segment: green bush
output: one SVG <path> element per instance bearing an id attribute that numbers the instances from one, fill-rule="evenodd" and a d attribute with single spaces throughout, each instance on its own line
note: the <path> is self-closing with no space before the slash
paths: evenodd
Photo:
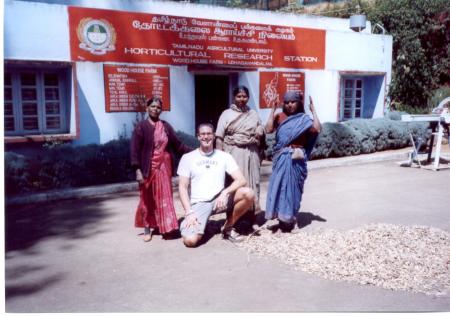
<path id="1" fill-rule="evenodd" d="M 134 180 L 134 174 L 130 162 L 130 139 L 122 138 L 116 139 L 101 145 L 93 144 L 75 147 L 68 144 L 61 144 L 53 146 L 43 146 L 42 150 L 31 158 L 12 152 L 5 152 L 5 173 L 6 193 L 10 195 L 46 190 L 114 183 Z M 182 142 L 191 147 L 198 147 L 198 140 L 194 137 L 182 132 L 176 132 Z M 176 157 L 175 162 L 175 168 L 180 158 Z"/>
<path id="2" fill-rule="evenodd" d="M 348 156 L 351 155 L 366 154 L 385 150 L 402 148 L 411 145 L 410 136 L 410 132 L 414 139 L 422 138 L 423 139 L 428 139 L 430 135 L 427 122 L 404 122 L 397 120 L 393 120 L 386 118 L 368 119 L 357 119 L 339 123 L 324 123 L 322 131 L 318 138 L 317 142 L 311 155 L 311 159 Z"/>
<path id="3" fill-rule="evenodd" d="M 275 144 L 275 137 L 276 133 L 269 133 L 271 134 L 267 134 L 265 139 L 266 143 L 266 148 L 264 151 L 264 155 L 268 160 L 271 156 L 272 158 L 273 151 L 273 147 Z"/>
<path id="4" fill-rule="evenodd" d="M 347 18 L 359 11 L 366 15 L 372 26 L 381 25 L 372 29 L 375 34 L 385 32 L 393 37 L 392 58 L 392 80 L 389 86 L 389 96 L 397 105 L 396 110 L 405 110 L 409 113 L 428 113 L 430 102 L 433 103 L 432 91 L 450 82 L 450 74 L 449 70 L 450 64 L 450 0 L 347 0 L 332 4 L 329 0 L 326 6 L 320 6 L 315 10 L 306 10 L 307 13 L 314 13 L 327 16 Z M 305 13 L 305 7 L 293 4 L 286 7 L 283 11 Z"/>
<path id="5" fill-rule="evenodd" d="M 130 144 L 129 139 L 120 139 L 111 141 L 102 145 L 93 144 L 89 145 L 74 147 L 67 144 L 50 148 L 44 150 L 38 155 L 39 167 L 37 172 L 34 172 L 38 189 L 43 190 L 94 185 L 119 182 L 132 180 L 132 170 L 130 164 Z"/>
<path id="6" fill-rule="evenodd" d="M 430 113 L 432 109 L 432 107 L 423 107 L 413 106 L 406 104 L 405 104 L 398 102 L 392 102 L 391 104 L 391 108 L 403 113 L 416 114 L 423 114 Z"/>
<path id="7" fill-rule="evenodd" d="M 361 142 L 363 138 L 363 135 L 346 124 L 340 123 L 328 123 L 323 124 L 322 132 L 320 133 L 315 146 L 312 152 L 310 159 L 314 159 L 346 156 L 353 155 L 357 155 L 361 153 Z"/>
<path id="8" fill-rule="evenodd" d="M 401 121 L 401 116 L 407 114 L 408 114 L 408 112 L 402 111 L 391 111 L 387 113 L 385 117 L 388 119 L 392 120 Z"/>
<path id="9" fill-rule="evenodd" d="M 386 118 L 368 119 L 356 119 L 338 123 L 327 122 L 322 124 L 322 131 L 319 135 L 316 143 L 311 155 L 310 159 L 317 159 L 355 155 L 372 153 L 378 151 L 401 148 L 411 145 L 410 132 L 416 142 L 419 138 L 421 141 L 429 139 L 430 133 L 427 122 L 402 122 L 401 119 L 402 112 L 390 112 Z M 275 144 L 275 133 L 267 135 L 267 142 L 266 157 L 271 160 L 272 154 L 272 149 Z"/>
<path id="10" fill-rule="evenodd" d="M 431 110 L 438 106 L 441 101 L 448 97 L 450 97 L 450 86 L 444 86 L 437 89 L 432 92 L 432 95 L 429 101 L 429 107 Z"/>
<path id="11" fill-rule="evenodd" d="M 32 182 L 29 170 L 30 165 L 28 160 L 25 156 L 11 152 L 5 152 L 5 194 L 16 194 L 22 191 L 22 188 L 28 192 Z"/>
<path id="12" fill-rule="evenodd" d="M 77 152 L 75 148 L 68 145 L 62 145 L 60 146 L 56 146 L 43 151 L 38 155 L 40 166 L 37 176 L 37 181 L 39 189 L 65 188 L 70 186 L 76 179 L 82 175 L 82 166 L 81 162 L 86 151 L 86 150 L 79 151 Z"/>
<path id="13" fill-rule="evenodd" d="M 130 164 L 130 140 L 126 138 L 121 138 L 101 145 L 94 144 L 75 147 L 68 144 L 59 145 L 43 148 L 41 152 L 37 153 L 31 158 L 11 152 L 5 152 L 5 173 L 6 193 L 9 195 L 46 190 L 114 183 L 134 180 L 134 173 Z M 390 116 L 395 119 L 382 118 L 369 120 L 363 119 L 352 120 L 340 123 L 324 123 L 310 159 L 315 159 L 363 154 L 390 149 L 401 148 L 410 145 L 410 132 L 415 139 L 429 139 L 428 123 L 422 122 L 403 122 L 398 120 L 398 115 L 393 112 Z M 176 132 L 182 143 L 194 148 L 198 147 L 198 141 L 195 137 L 182 132 Z M 265 152 L 267 157 L 272 157 L 272 149 L 275 142 L 275 134 L 267 134 L 266 141 L 268 147 Z M 176 156 L 175 169 L 179 160 Z"/>
<path id="14" fill-rule="evenodd" d="M 368 18 L 373 23 L 378 23 L 384 26 L 388 34 L 393 35 L 393 48 L 392 79 L 389 94 L 393 100 L 418 108 L 427 109 L 432 90 L 448 82 L 450 57 L 449 50 L 450 37 L 448 32 L 450 23 L 449 10 L 450 1 L 446 0 L 375 0 L 366 10 Z"/>
<path id="15" fill-rule="evenodd" d="M 185 133 L 181 131 L 177 131 L 176 133 L 178 138 L 186 145 L 190 147 L 195 148 L 199 147 L 200 144 L 197 138 L 189 134 Z"/>

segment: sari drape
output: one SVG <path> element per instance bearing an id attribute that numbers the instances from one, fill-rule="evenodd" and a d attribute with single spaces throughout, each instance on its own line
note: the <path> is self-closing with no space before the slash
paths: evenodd
<path id="1" fill-rule="evenodd" d="M 276 132 L 276 143 L 273 149 L 274 154 L 272 172 L 270 177 L 267 197 L 265 219 L 273 219 L 277 218 L 284 222 L 291 223 L 296 220 L 296 216 L 299 210 L 303 192 L 304 182 L 307 176 L 307 161 L 312 151 L 317 135 L 312 133 L 305 147 L 305 158 L 300 160 L 293 160 L 291 156 L 293 149 L 287 146 L 294 140 L 302 134 L 307 132 L 313 123 L 311 118 L 302 112 L 289 117 L 281 123 Z"/>
<path id="2" fill-rule="evenodd" d="M 243 112 L 228 124 L 225 129 L 225 134 L 223 142 L 223 147 L 224 151 L 230 153 L 236 161 L 239 167 L 248 183 L 247 186 L 249 187 L 255 192 L 256 200 L 259 200 L 260 186 L 260 166 L 261 162 L 259 148 L 259 142 L 256 136 L 256 129 L 260 126 L 262 129 L 258 115 L 255 111 L 246 111 L 248 112 Z"/>
<path id="3" fill-rule="evenodd" d="M 135 227 L 141 227 L 158 228 L 162 234 L 178 229 L 178 223 L 173 203 L 171 173 L 171 156 L 166 150 L 168 142 L 168 137 L 164 129 L 163 122 L 159 121 L 155 123 L 154 142 L 154 148 L 153 155 L 150 162 L 151 166 L 151 172 L 149 177 L 145 179 L 144 183 L 140 187 L 140 199 L 135 216 Z"/>

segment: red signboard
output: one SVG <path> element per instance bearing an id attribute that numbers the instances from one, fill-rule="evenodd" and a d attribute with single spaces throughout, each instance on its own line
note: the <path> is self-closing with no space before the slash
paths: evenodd
<path id="1" fill-rule="evenodd" d="M 197 64 L 254 68 L 268 68 L 275 67 L 292 68 L 323 69 L 325 65 L 325 30 L 310 29 L 293 27 L 235 22 L 163 15 L 73 7 L 69 7 L 71 59 L 75 61 L 145 63 L 175 65 Z"/>
<path id="2" fill-rule="evenodd" d="M 170 110 L 169 75 L 169 71 L 168 67 L 133 67 L 122 65 L 108 65 L 104 64 L 104 71 L 105 96 L 106 106 L 106 112 L 140 112 L 145 111 L 145 100 L 153 96 L 157 96 L 161 98 L 163 102 L 163 110 L 166 111 Z"/>
<path id="3" fill-rule="evenodd" d="M 276 103 L 281 105 L 283 100 L 283 96 L 286 91 L 300 91 L 304 94 L 304 82 L 305 80 L 304 73 L 298 72 L 260 72 L 260 108 L 270 108 Z"/>

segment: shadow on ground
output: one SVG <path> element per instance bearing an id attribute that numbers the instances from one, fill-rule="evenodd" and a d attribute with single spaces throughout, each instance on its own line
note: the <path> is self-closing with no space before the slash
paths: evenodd
<path id="1" fill-rule="evenodd" d="M 326 219 L 325 219 L 318 215 L 308 212 L 299 212 L 301 213 L 297 214 L 297 222 L 298 226 L 300 229 L 305 227 L 311 224 L 313 221 L 326 222 Z"/>
<path id="2" fill-rule="evenodd" d="M 199 247 L 205 244 L 216 235 L 221 234 L 223 226 L 225 223 L 225 214 L 215 214 L 210 217 L 205 228 L 205 231 L 203 236 L 197 247 Z M 297 214 L 297 222 L 300 229 L 310 225 L 314 221 L 326 222 L 326 219 L 312 213 L 306 212 Z M 235 225 L 236 230 L 241 234 L 247 236 L 254 233 L 250 220 L 243 217 Z M 255 217 L 255 223 L 260 227 L 264 225 L 267 221 L 265 218 L 265 211 L 258 211 Z M 163 239 L 180 239 L 182 238 L 179 230 L 163 235 Z M 181 227 L 181 222 L 185 219 L 182 217 L 177 220 L 180 227 Z M 161 235 L 158 231 L 154 231 L 156 235 Z M 143 236 L 143 233 L 139 235 Z"/>
<path id="3" fill-rule="evenodd" d="M 326 219 L 325 219 L 318 215 L 308 212 L 299 212 L 296 217 L 297 225 L 299 229 L 301 229 L 307 226 L 312 224 L 313 221 L 326 222 Z M 256 223 L 258 226 L 262 226 L 268 222 L 268 220 L 264 218 L 265 214 L 264 211 L 262 211 L 256 214 Z M 276 221 L 272 223 L 267 227 L 274 233 L 278 231 L 280 229 L 284 232 L 288 232 L 291 230 L 287 230 L 280 227 L 278 220 L 274 220 Z"/>
<path id="4" fill-rule="evenodd" d="M 98 233 L 98 222 L 103 220 L 111 215 L 102 206 L 103 198 L 89 198 L 89 199 L 61 201 L 50 203 L 36 204 L 17 206 L 6 206 L 5 211 L 5 250 L 7 255 L 9 251 L 18 250 L 27 250 L 43 239 L 52 236 L 60 236 L 71 239 L 86 238 L 94 234 Z"/>
<path id="5" fill-rule="evenodd" d="M 13 285 L 9 284 L 5 284 L 5 297 L 7 300 L 15 297 L 27 295 L 31 295 L 38 292 L 43 290 L 48 287 L 62 280 L 64 275 L 62 273 L 58 273 L 51 276 L 41 278 L 31 283 L 17 283 Z M 30 270 L 30 266 L 24 266 L 24 270 Z M 6 275 L 8 276 L 9 272 L 6 268 Z"/>
<path id="6" fill-rule="evenodd" d="M 212 238 L 216 235 L 221 234 L 222 227 L 225 223 L 225 219 L 221 219 L 215 220 L 210 219 L 205 230 L 205 233 L 199 245 L 199 246 L 208 242 Z M 297 220 L 298 228 L 301 229 L 313 223 L 313 221 L 326 222 L 326 220 L 320 216 L 309 212 L 302 212 L 297 214 Z M 247 236 L 256 232 L 251 228 L 251 223 L 244 218 L 242 218 L 236 223 L 235 227 L 238 232 L 243 235 Z M 256 214 L 255 219 L 255 223 L 260 227 L 264 225 L 267 221 L 264 216 L 265 216 L 265 211 L 261 211 Z"/>
<path id="7" fill-rule="evenodd" d="M 36 265 L 31 258 L 27 264 L 18 264 L 11 261 L 15 256 L 14 251 L 20 251 L 29 256 L 38 255 L 39 251 L 35 245 L 41 241 L 50 237 L 54 237 L 73 240 L 89 237 L 99 233 L 100 222 L 113 215 L 102 205 L 105 200 L 101 198 L 92 198 L 60 201 L 49 203 L 34 204 L 17 206 L 5 206 L 5 259 L 5 298 L 10 299 L 16 297 L 32 295 L 54 285 L 64 279 L 64 273 L 56 273 L 48 270 L 46 265 Z"/>

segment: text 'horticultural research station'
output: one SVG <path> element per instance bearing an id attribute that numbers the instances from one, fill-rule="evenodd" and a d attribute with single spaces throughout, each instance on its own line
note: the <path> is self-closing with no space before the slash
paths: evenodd
<path id="1" fill-rule="evenodd" d="M 323 69 L 325 61 L 325 31 L 313 29 L 214 20 L 119 11 L 73 7 L 69 7 L 72 61 L 99 61 L 163 64 L 168 65 L 186 65 L 190 64 L 239 66 L 244 67 L 264 68 L 279 67 L 301 69 Z"/>

